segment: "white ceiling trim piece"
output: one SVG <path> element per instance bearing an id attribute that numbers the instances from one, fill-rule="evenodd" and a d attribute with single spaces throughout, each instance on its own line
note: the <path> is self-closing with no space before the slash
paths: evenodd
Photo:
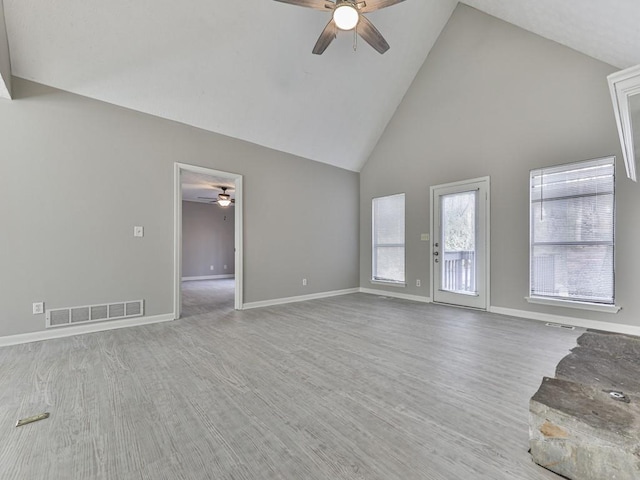
<path id="1" fill-rule="evenodd" d="M 11 70 L 9 48 L 5 22 L 3 2 L 0 0 L 0 98 L 11 99 Z"/>

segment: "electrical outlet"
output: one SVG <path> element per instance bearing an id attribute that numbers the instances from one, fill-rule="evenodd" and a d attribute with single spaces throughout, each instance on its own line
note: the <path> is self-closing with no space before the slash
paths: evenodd
<path id="1" fill-rule="evenodd" d="M 144 227 L 142 226 L 134 226 L 134 237 L 143 237 L 144 235 Z"/>
<path id="2" fill-rule="evenodd" d="M 303 286 L 307 286 L 307 279 L 305 278 L 302 279 L 302 284 Z"/>
<path id="3" fill-rule="evenodd" d="M 421 286 L 421 281 L 422 280 L 418 279 L 416 281 L 416 286 L 419 287 Z"/>
<path id="4" fill-rule="evenodd" d="M 32 309 L 33 315 L 43 314 L 44 312 L 44 303 L 42 302 L 34 302 L 32 305 Z"/>
<path id="5" fill-rule="evenodd" d="M 214 269 L 214 265 L 211 265 L 210 268 L 211 271 L 215 270 Z"/>

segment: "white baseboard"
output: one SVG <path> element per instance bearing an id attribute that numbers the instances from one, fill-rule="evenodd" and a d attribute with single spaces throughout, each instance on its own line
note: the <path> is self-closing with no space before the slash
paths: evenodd
<path id="1" fill-rule="evenodd" d="M 139 317 L 134 318 L 102 322 L 50 329 L 31 333 L 13 335 L 0 337 L 0 347 L 35 342 L 84 334 L 150 324 L 171 321 L 175 319 L 175 315 L 172 313 L 159 315 Z"/>
<path id="2" fill-rule="evenodd" d="M 408 300 L 425 303 L 432 303 L 431 297 L 417 296 L 419 295 L 404 294 L 399 292 L 382 290 L 373 289 L 365 288 L 360 288 L 359 292 L 374 295 L 390 297 Z"/>
<path id="3" fill-rule="evenodd" d="M 235 274 L 222 274 L 218 275 L 201 276 L 189 277 L 182 277 L 182 281 L 188 281 L 209 280 L 222 279 L 235 278 Z"/>
<path id="4" fill-rule="evenodd" d="M 492 313 L 545 322 L 555 323 L 573 326 L 581 328 L 600 330 L 631 335 L 640 336 L 640 326 L 636 326 L 578 318 L 543 313 L 533 312 L 515 309 L 491 306 L 488 311 Z"/>
<path id="5" fill-rule="evenodd" d="M 245 303 L 243 305 L 243 309 L 251 309 L 277 305 L 300 302 L 311 300 L 331 297 L 350 294 L 359 292 L 360 288 L 352 288 L 348 289 L 317 293 L 313 294 L 290 297 L 269 300 Z"/>

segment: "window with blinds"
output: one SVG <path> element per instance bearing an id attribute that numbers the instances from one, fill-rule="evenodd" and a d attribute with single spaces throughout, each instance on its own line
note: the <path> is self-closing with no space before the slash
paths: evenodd
<path id="1" fill-rule="evenodd" d="M 399 283 L 405 283 L 405 193 L 372 199 L 372 235 L 373 239 L 372 264 L 372 279 L 376 281 Z"/>
<path id="2" fill-rule="evenodd" d="M 604 158 L 530 171 L 530 297 L 605 304 L 614 304 L 614 273 L 615 157 Z"/>

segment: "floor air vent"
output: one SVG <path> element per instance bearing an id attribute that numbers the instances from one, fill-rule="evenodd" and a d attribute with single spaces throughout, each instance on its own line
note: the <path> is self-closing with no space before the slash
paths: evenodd
<path id="1" fill-rule="evenodd" d="M 549 323 L 551 322 L 544 324 L 549 327 L 560 328 L 564 329 L 575 330 L 575 327 L 573 326 L 555 323 Z"/>
<path id="2" fill-rule="evenodd" d="M 144 300 L 135 300 L 137 301 L 120 302 L 105 304 L 65 308 L 46 310 L 46 328 L 77 324 L 108 320 L 112 320 L 142 316 L 144 313 Z"/>

